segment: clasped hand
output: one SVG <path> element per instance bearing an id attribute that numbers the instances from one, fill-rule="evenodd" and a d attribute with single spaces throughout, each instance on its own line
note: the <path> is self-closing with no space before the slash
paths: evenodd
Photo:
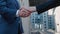
<path id="1" fill-rule="evenodd" d="M 18 14 L 19 14 L 20 17 L 27 17 L 33 12 L 31 11 L 30 10 L 25 8 L 21 8 Z"/>

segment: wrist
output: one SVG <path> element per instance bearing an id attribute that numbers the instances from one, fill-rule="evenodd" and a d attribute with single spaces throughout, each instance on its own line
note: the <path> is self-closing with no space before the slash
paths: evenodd
<path id="1" fill-rule="evenodd" d="M 30 7 L 30 9 L 32 12 L 36 12 L 36 7 Z"/>

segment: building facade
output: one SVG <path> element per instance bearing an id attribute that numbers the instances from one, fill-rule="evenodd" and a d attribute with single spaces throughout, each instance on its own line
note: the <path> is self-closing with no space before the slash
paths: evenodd
<path id="1" fill-rule="evenodd" d="M 55 16 L 53 15 L 48 15 L 48 27 L 49 25 L 48 29 L 56 30 L 55 29 L 55 18 L 54 20 Z"/>

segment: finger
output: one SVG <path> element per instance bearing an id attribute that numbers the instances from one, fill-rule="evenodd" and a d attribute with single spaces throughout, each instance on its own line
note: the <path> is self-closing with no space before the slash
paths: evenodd
<path id="1" fill-rule="evenodd" d="M 26 16 L 29 16 L 31 13 L 32 12 L 26 11 L 25 10 Z"/>
<path id="2" fill-rule="evenodd" d="M 33 12 L 27 9 L 23 8 L 22 10 L 25 10 L 23 11 L 27 13 L 28 10 L 28 13 L 32 13 Z"/>
<path id="3" fill-rule="evenodd" d="M 27 18 L 30 14 L 31 13 L 26 13 L 25 15 Z"/>
<path id="4" fill-rule="evenodd" d="M 22 9 L 21 12 L 21 17 L 28 17 L 30 14 L 30 12 L 24 9 Z"/>
<path id="5" fill-rule="evenodd" d="M 32 13 L 32 11 L 28 9 L 24 9 L 27 11 L 31 13 Z"/>
<path id="6" fill-rule="evenodd" d="M 24 10 L 21 10 L 20 12 L 20 16 L 23 17 L 25 13 Z"/>

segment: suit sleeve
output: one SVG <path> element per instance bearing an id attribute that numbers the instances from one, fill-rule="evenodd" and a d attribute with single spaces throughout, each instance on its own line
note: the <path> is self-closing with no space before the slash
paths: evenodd
<path id="1" fill-rule="evenodd" d="M 42 13 L 52 8 L 56 7 L 60 5 L 60 0 L 52 0 L 48 1 L 40 5 L 37 5 L 36 8 L 38 12 L 38 14 Z"/>
<path id="2" fill-rule="evenodd" d="M 13 9 L 9 8 L 6 6 L 6 2 L 4 0 L 0 0 L 0 13 L 4 18 L 9 20 L 10 19 L 14 19 L 15 16 L 16 18 L 16 13 L 17 9 Z"/>

